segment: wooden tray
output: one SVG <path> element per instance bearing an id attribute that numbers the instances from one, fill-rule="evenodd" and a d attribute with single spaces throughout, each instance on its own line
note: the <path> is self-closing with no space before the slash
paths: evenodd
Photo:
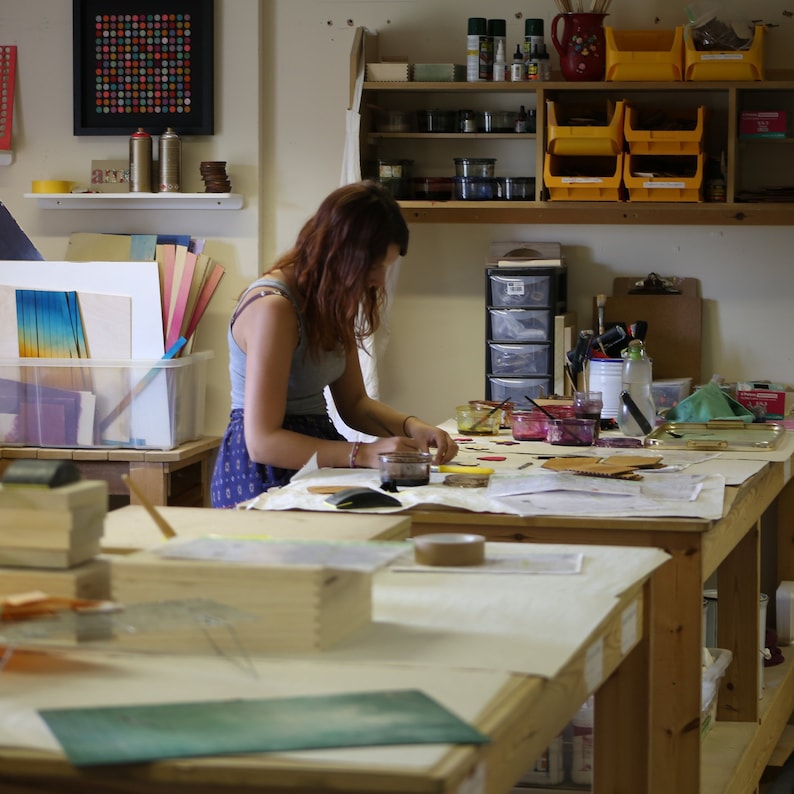
<path id="1" fill-rule="evenodd" d="M 705 423 L 668 422 L 654 429 L 645 439 L 645 445 L 649 447 L 698 450 L 774 450 L 785 432 L 785 427 L 777 423 L 747 423 L 731 420 L 716 420 Z"/>

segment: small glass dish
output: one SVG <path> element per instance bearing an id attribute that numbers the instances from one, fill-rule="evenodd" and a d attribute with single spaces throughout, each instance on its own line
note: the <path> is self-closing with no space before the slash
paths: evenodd
<path id="1" fill-rule="evenodd" d="M 579 446 L 592 446 L 595 440 L 595 431 L 596 420 L 579 418 L 571 418 L 551 419 L 547 420 L 548 427 L 546 438 L 547 443 L 554 445 Z"/>
<path id="2" fill-rule="evenodd" d="M 381 481 L 382 485 L 409 486 L 418 486 L 428 484 L 430 477 L 430 469 L 433 456 L 428 452 L 392 452 L 379 454 L 379 464 Z"/>
<path id="3" fill-rule="evenodd" d="M 501 412 L 481 403 L 472 405 L 473 404 L 458 405 L 456 409 L 457 427 L 459 433 L 478 436 L 497 435 L 500 429 Z"/>

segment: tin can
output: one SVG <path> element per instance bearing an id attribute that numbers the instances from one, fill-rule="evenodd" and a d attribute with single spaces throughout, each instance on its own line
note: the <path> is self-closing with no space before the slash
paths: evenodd
<path id="1" fill-rule="evenodd" d="M 131 192 L 152 192 L 152 140 L 150 135 L 140 128 L 129 138 L 129 188 Z"/>
<path id="2" fill-rule="evenodd" d="M 180 192 L 181 174 L 181 137 L 170 127 L 159 136 L 159 192 Z"/>

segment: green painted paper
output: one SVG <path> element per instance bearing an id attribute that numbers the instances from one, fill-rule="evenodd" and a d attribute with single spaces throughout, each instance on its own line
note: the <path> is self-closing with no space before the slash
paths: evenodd
<path id="1" fill-rule="evenodd" d="M 277 752 L 323 748 L 440 743 L 447 744 L 483 744 L 491 740 L 418 689 L 265 699 L 39 710 L 40 714 L 60 743 L 70 762 L 76 766 L 139 762 L 170 758 L 258 752 Z"/>

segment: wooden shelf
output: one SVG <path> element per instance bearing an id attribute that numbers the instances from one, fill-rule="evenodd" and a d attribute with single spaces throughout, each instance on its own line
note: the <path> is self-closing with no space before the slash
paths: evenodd
<path id="1" fill-rule="evenodd" d="M 227 193 L 91 193 L 60 194 L 26 193 L 24 197 L 36 200 L 40 208 L 45 209 L 93 210 L 102 209 L 215 210 L 237 210 L 243 207 L 243 198 L 241 194 Z"/>
<path id="2" fill-rule="evenodd" d="M 419 201 L 405 200 L 400 202 L 406 221 L 412 223 L 470 223 L 555 224 L 559 223 L 594 224 L 602 223 L 636 225 L 794 225 L 794 203 L 745 203 L 593 202 L 477 201 Z"/>

